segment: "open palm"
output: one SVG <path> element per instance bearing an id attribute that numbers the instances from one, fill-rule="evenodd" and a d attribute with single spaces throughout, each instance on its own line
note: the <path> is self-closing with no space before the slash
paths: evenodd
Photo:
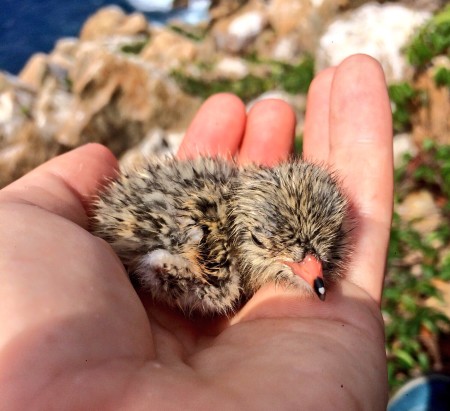
<path id="1" fill-rule="evenodd" d="M 392 206 L 392 151 L 390 109 L 382 72 L 378 64 L 367 56 L 354 56 L 318 75 L 309 91 L 304 143 L 305 158 L 330 164 L 339 171 L 354 206 L 358 222 L 355 253 L 346 279 L 330 290 L 325 304 L 317 299 L 304 299 L 271 286 L 263 288 L 231 319 L 209 320 L 187 320 L 171 310 L 153 304 L 147 296 L 137 294 L 130 284 L 123 266 L 107 244 L 89 233 L 87 213 L 90 201 L 105 178 L 113 176 L 117 163 L 109 151 L 99 145 L 88 145 L 48 162 L 0 192 L 0 409 L 11 410 L 117 410 L 243 409 L 248 410 L 301 409 L 342 410 L 385 409 L 387 393 L 383 325 L 379 309 Z M 179 156 L 191 156 L 200 153 L 237 155 L 240 162 L 254 161 L 271 165 L 286 158 L 291 150 L 295 124 L 294 113 L 285 103 L 275 100 L 259 102 L 247 115 L 242 103 L 234 96 L 222 94 L 210 98 L 202 107 L 190 127 L 179 151 Z"/>

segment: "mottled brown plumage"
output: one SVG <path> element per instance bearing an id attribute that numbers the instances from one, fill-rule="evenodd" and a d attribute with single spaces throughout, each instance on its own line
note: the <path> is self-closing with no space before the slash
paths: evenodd
<path id="1" fill-rule="evenodd" d="M 95 205 L 92 229 L 95 234 L 109 242 L 130 273 L 144 289 L 148 290 L 156 300 L 163 301 L 188 313 L 193 311 L 205 313 L 226 313 L 233 309 L 240 296 L 239 277 L 230 258 L 229 241 L 227 233 L 227 206 L 230 196 L 230 184 L 238 171 L 230 164 L 222 160 L 200 158 L 192 161 L 179 161 L 172 159 L 150 162 L 145 168 L 121 174 L 99 198 Z"/>
<path id="2" fill-rule="evenodd" d="M 299 160 L 293 160 L 272 168 L 253 165 L 243 168 L 220 159 L 200 158 L 186 161 L 171 159 L 150 162 L 144 169 L 123 173 L 100 195 L 95 207 L 92 231 L 109 242 L 124 264 L 133 278 L 157 300 L 182 309 L 186 313 L 196 312 L 208 315 L 232 313 L 241 300 L 248 298 L 264 284 L 273 282 L 295 288 L 310 295 L 315 290 L 323 300 L 325 293 L 319 294 L 314 283 L 299 276 L 297 268 L 292 268 L 307 256 L 320 262 L 326 283 L 340 277 L 349 255 L 349 231 L 351 227 L 348 202 L 335 177 L 319 166 Z"/>
<path id="3" fill-rule="evenodd" d="M 301 289 L 312 295 L 313 288 L 291 270 L 284 262 L 301 262 L 308 255 L 318 260 L 322 264 L 324 283 L 330 283 L 342 275 L 351 250 L 349 232 L 353 226 L 349 212 L 349 203 L 341 188 L 335 175 L 329 173 L 322 167 L 300 160 L 293 160 L 274 167 L 251 166 L 242 171 L 233 193 L 229 206 L 232 244 L 241 277 L 241 283 L 246 294 L 251 295 L 266 283 L 271 282 Z"/>

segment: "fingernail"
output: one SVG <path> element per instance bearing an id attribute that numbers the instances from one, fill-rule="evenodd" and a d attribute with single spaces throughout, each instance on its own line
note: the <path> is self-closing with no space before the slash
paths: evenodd
<path id="1" fill-rule="evenodd" d="M 321 301 L 324 301 L 326 296 L 326 292 L 324 283 L 322 278 L 318 277 L 314 280 L 314 290 L 318 296 Z"/>

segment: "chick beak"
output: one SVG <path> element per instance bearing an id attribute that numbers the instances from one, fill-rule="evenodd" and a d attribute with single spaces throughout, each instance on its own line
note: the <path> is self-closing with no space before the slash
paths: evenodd
<path id="1" fill-rule="evenodd" d="M 305 258 L 299 263 L 295 262 L 288 262 L 284 261 L 283 263 L 291 268 L 294 274 L 305 280 L 314 290 L 318 296 L 321 301 L 325 301 L 326 292 L 323 279 L 323 274 L 322 265 L 317 258 L 309 254 L 307 254 Z"/>

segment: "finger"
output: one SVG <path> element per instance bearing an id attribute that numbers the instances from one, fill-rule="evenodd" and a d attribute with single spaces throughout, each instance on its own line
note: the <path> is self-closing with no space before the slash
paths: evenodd
<path id="1" fill-rule="evenodd" d="M 376 60 L 364 55 L 355 55 L 345 60 L 336 70 L 332 85 L 330 105 L 330 161 L 343 177 L 346 188 L 355 207 L 357 218 L 356 247 L 349 279 L 364 289 L 378 302 L 381 296 L 384 268 L 392 214 L 393 187 L 392 130 L 390 104 L 382 68 Z"/>
<path id="2" fill-rule="evenodd" d="M 213 96 L 206 100 L 196 115 L 189 127 L 178 151 L 178 157 L 183 158 L 189 158 L 201 155 L 221 155 L 226 157 L 234 155 L 237 151 L 244 134 L 246 118 L 245 106 L 239 98 L 231 94 L 222 93 Z"/>
<path id="3" fill-rule="evenodd" d="M 327 162 L 329 151 L 329 121 L 330 97 L 332 81 L 335 73 L 335 68 L 331 67 L 320 72 L 312 82 L 308 92 L 307 105 L 305 120 L 303 148 L 303 156 L 305 159 L 320 163 Z"/>
<path id="4" fill-rule="evenodd" d="M 245 134 L 239 153 L 239 162 L 243 163 L 254 162 L 267 165 L 273 165 L 283 160 L 287 159 L 292 150 L 295 131 L 296 120 L 294 111 L 286 102 L 276 99 L 269 99 L 258 102 L 249 112 Z"/>
<path id="5" fill-rule="evenodd" d="M 104 146 L 97 144 L 88 144 L 50 160 L 3 189 L 0 193 L 0 201 L 11 201 L 32 204 L 68 219 L 86 228 L 88 224 L 88 219 L 86 213 L 90 201 L 104 183 L 115 175 L 117 168 L 117 161 L 111 152 Z"/>

